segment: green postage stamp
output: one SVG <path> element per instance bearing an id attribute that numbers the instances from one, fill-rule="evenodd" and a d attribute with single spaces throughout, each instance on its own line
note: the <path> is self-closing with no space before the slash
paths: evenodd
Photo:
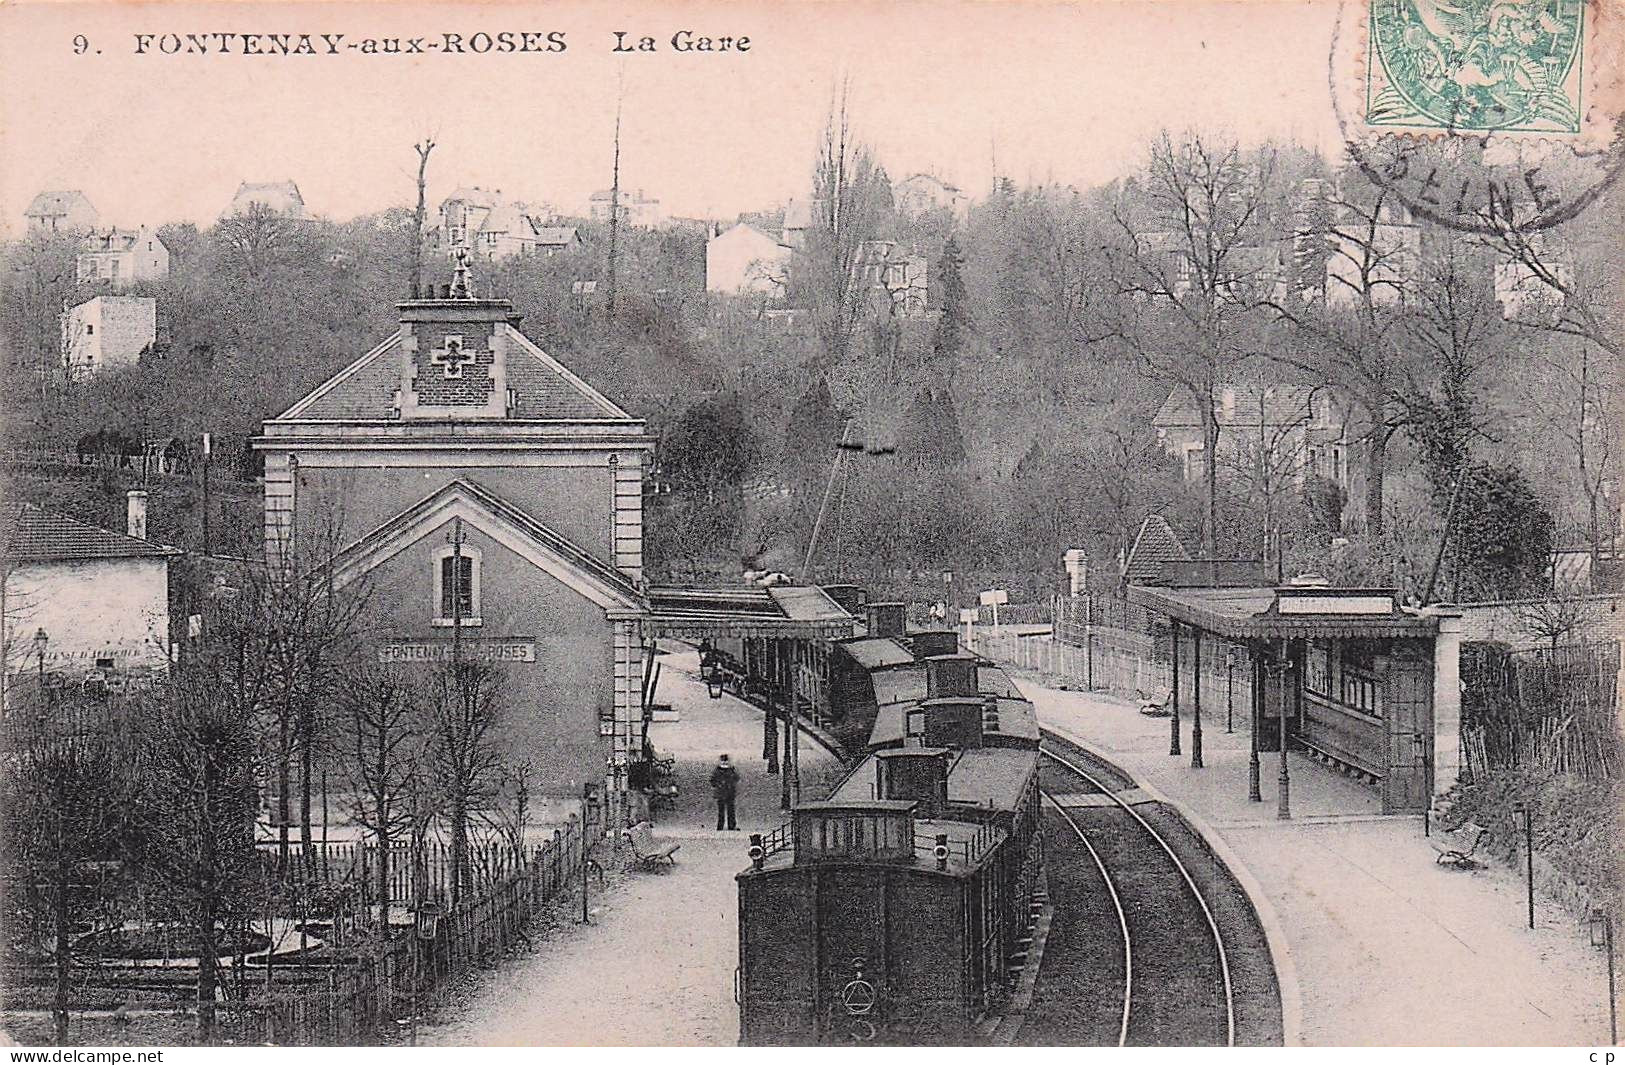
<path id="1" fill-rule="evenodd" d="M 1580 133 L 1584 104 L 1586 10 L 1584 0 L 1369 0 L 1365 114 L 1366 125 L 1466 131 L 1549 133 Z"/>

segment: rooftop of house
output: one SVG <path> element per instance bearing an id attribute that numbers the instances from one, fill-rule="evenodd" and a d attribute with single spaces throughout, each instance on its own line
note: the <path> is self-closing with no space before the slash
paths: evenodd
<path id="1" fill-rule="evenodd" d="M 242 182 L 224 214 L 228 216 L 240 214 L 256 203 L 284 215 L 300 218 L 306 217 L 305 203 L 295 182 L 291 180 L 257 183 Z"/>
<path id="2" fill-rule="evenodd" d="M 1164 562 L 1186 560 L 1189 555 L 1165 519 L 1153 513 L 1144 519 L 1123 565 L 1123 579 L 1130 583 L 1144 583 L 1158 580 Z"/>
<path id="3" fill-rule="evenodd" d="M 742 222 L 738 222 L 719 233 L 709 238 L 710 241 L 716 241 L 726 237 L 732 237 L 736 239 L 747 236 L 754 236 L 762 242 L 783 246 L 778 239 L 753 224 Z"/>
<path id="4" fill-rule="evenodd" d="M 34 218 L 61 217 L 80 207 L 94 209 L 83 192 L 79 190 L 52 190 L 39 192 L 24 212 L 25 217 Z"/>
<path id="5" fill-rule="evenodd" d="M 936 176 L 924 173 L 916 173 L 898 182 L 899 187 L 915 184 L 922 184 L 929 183 L 937 186 L 944 191 L 954 193 L 962 192 L 958 187 Z"/>
<path id="6" fill-rule="evenodd" d="M 126 558 L 165 557 L 178 554 L 178 550 L 102 528 L 31 504 L 12 504 L 0 511 L 0 555 L 13 564 Z"/>
<path id="7" fill-rule="evenodd" d="M 461 202 L 471 206 L 490 208 L 494 205 L 501 194 L 501 190 L 486 190 L 476 186 L 465 186 L 455 189 L 442 203 L 442 208 L 451 203 Z"/>
<path id="8" fill-rule="evenodd" d="M 783 228 L 787 230 L 796 230 L 812 228 L 815 223 L 816 208 L 821 204 L 819 200 L 808 200 L 792 199 L 786 206 L 783 223 Z"/>
<path id="9" fill-rule="evenodd" d="M 533 226 L 538 243 L 545 247 L 565 247 L 579 242 L 578 228 L 571 226 Z"/>
<path id="10" fill-rule="evenodd" d="M 608 203 L 613 199 L 617 199 L 620 204 L 656 204 L 660 201 L 656 198 L 646 196 L 643 189 L 631 190 L 621 188 L 617 194 L 615 190 L 609 189 L 603 189 L 593 192 L 589 198 L 589 202 L 596 203 Z"/>

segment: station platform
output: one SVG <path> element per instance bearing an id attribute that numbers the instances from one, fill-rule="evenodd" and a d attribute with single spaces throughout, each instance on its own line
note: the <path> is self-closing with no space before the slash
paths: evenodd
<path id="1" fill-rule="evenodd" d="M 1247 801 L 1248 723 L 1244 707 L 1236 708 L 1233 733 L 1225 734 L 1225 707 L 1204 708 L 1204 769 L 1190 767 L 1190 720 L 1182 721 L 1182 756 L 1169 756 L 1169 720 L 1141 715 L 1136 706 L 1108 695 L 1049 688 L 1033 674 L 1010 670 L 1046 726 L 1097 752 L 1179 808 L 1248 887 L 1270 934 L 1282 981 L 1289 1044 L 1324 1046 L 1471 1046 L 1602 1045 L 1609 1036 L 1605 961 L 1572 916 L 1537 896 L 1537 928 L 1526 928 L 1525 887 L 1515 871 L 1495 864 L 1473 873 L 1437 866 L 1420 817 L 1382 816 L 1376 791 L 1303 756 L 1288 755 L 1292 820 L 1277 819 L 1278 754 L 1262 754 L 1262 802 Z"/>
<path id="2" fill-rule="evenodd" d="M 671 705 L 679 719 L 651 724 L 650 738 L 660 754 L 674 756 L 680 789 L 676 808 L 655 812 L 655 835 L 681 843 L 672 870 L 655 872 L 619 871 L 612 861 L 606 889 L 591 881 L 592 924 L 580 925 L 578 912 L 567 914 L 531 950 L 487 975 L 464 997 L 442 1009 L 439 1021 L 420 1028 L 420 1042 L 433 1045 L 732 1046 L 738 1041 L 738 1013 L 733 994 L 738 947 L 736 874 L 748 866 L 748 833 L 775 828 L 788 818 L 780 811 L 781 777 L 764 772 L 761 711 L 728 695 L 712 700 L 698 677 L 698 655 L 689 651 L 664 655 L 656 700 Z M 739 831 L 718 833 L 708 779 L 718 754 L 727 752 L 742 777 L 736 802 Z M 834 758 L 804 735 L 799 749 L 803 794 L 819 796 L 840 770 Z"/>

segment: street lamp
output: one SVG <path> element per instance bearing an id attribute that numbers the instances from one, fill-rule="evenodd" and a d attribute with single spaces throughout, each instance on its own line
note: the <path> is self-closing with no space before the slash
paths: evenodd
<path id="1" fill-rule="evenodd" d="M 1416 765 L 1423 771 L 1423 820 L 1425 837 L 1430 837 L 1430 816 L 1432 800 L 1432 778 L 1428 737 L 1422 733 L 1412 733 L 1413 753 Z"/>
<path id="2" fill-rule="evenodd" d="M 1249 789 L 1248 799 L 1252 802 L 1262 802 L 1261 787 L 1260 739 L 1259 728 L 1267 691 L 1266 670 L 1259 648 L 1254 646 L 1252 656 L 1251 709 L 1250 716 Z"/>
<path id="3" fill-rule="evenodd" d="M 1610 1045 L 1617 1045 L 1617 1018 L 1615 961 L 1612 916 L 1603 909 L 1596 908 L 1591 911 L 1589 923 L 1591 946 L 1606 950 L 1607 962 L 1609 1021 L 1610 1025 Z"/>
<path id="4" fill-rule="evenodd" d="M 45 671 L 45 657 L 50 637 L 42 627 L 36 630 L 33 641 L 37 653 L 38 671 L 38 686 L 40 705 L 44 706 L 46 698 Z"/>
<path id="5" fill-rule="evenodd" d="M 1533 875 L 1532 811 L 1527 803 L 1520 802 L 1515 805 L 1513 810 L 1515 822 L 1520 822 L 1525 839 L 1526 867 L 1526 880 L 1528 925 L 1530 929 L 1535 929 L 1535 910 Z"/>
<path id="6" fill-rule="evenodd" d="M 1226 730 L 1227 735 L 1233 733 L 1234 685 L 1234 670 L 1236 663 L 1236 655 L 1234 647 L 1226 651 L 1227 689 L 1227 707 Z"/>

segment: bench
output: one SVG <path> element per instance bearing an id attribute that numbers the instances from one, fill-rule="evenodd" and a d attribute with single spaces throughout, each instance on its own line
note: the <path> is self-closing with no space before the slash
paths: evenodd
<path id="1" fill-rule="evenodd" d="M 1469 822 L 1461 826 L 1459 830 L 1463 837 L 1470 841 L 1464 849 L 1457 843 L 1445 837 L 1430 838 L 1429 843 L 1436 853 L 1436 864 L 1459 869 L 1475 869 L 1481 867 L 1483 863 L 1475 857 L 1476 851 L 1488 836 L 1488 830 L 1476 824 Z"/>
<path id="2" fill-rule="evenodd" d="M 667 865 L 675 865 L 674 853 L 681 848 L 679 843 L 659 841 L 654 837 L 651 824 L 645 820 L 624 831 L 630 847 L 629 867 L 633 865 L 644 868 L 652 869 Z"/>
<path id="3" fill-rule="evenodd" d="M 1154 695 L 1148 695 L 1142 691 L 1137 691 L 1140 713 L 1146 716 L 1157 717 L 1164 717 L 1171 716 L 1171 712 L 1168 708 L 1173 698 L 1171 689 L 1163 692 L 1160 696 Z"/>

